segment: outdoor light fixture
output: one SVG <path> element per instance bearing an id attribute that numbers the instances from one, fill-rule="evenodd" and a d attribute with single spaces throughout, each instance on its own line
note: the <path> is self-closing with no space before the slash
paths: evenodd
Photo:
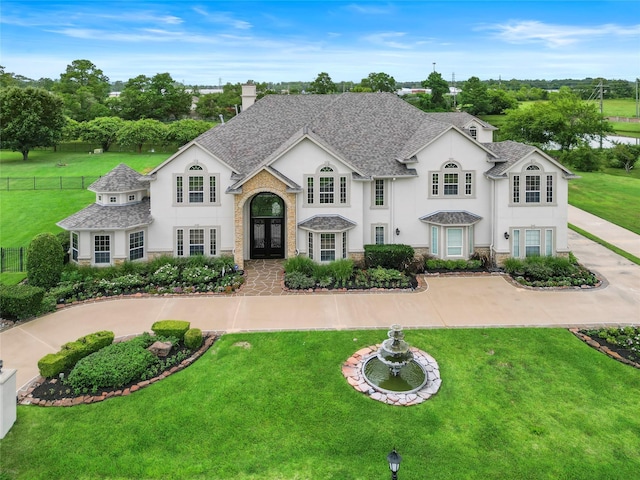
<path id="1" fill-rule="evenodd" d="M 504 233 L 504 238 L 508 240 L 510 237 L 509 233 L 507 232 Z"/>
<path id="2" fill-rule="evenodd" d="M 395 447 L 392 452 L 388 454 L 387 459 L 389 464 L 389 468 L 392 474 L 392 480 L 397 480 L 397 473 L 399 469 L 402 458 L 397 452 Z"/>
<path id="3" fill-rule="evenodd" d="M 398 237 L 400 234 L 400 229 L 398 228 L 396 228 L 395 232 Z"/>
<path id="4" fill-rule="evenodd" d="M 0 373 L 1 373 L 3 365 L 3 360 L 0 359 Z"/>

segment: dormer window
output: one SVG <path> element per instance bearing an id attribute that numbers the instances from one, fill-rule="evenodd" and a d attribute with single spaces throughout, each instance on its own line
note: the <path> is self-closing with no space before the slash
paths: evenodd
<path id="1" fill-rule="evenodd" d="M 128 201 L 135 201 L 136 199 L 136 195 L 134 194 L 130 194 L 128 197 Z"/>
<path id="2" fill-rule="evenodd" d="M 477 139 L 477 127 L 475 126 L 471 126 L 469 129 L 470 136 L 475 139 Z"/>

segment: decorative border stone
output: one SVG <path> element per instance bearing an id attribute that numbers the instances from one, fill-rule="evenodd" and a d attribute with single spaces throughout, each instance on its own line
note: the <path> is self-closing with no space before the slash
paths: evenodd
<path id="1" fill-rule="evenodd" d="M 203 340 L 203 345 L 189 357 L 156 377 L 140 382 L 122 390 L 110 391 L 104 391 L 97 395 L 88 395 L 69 398 L 64 398 L 57 400 L 45 400 L 33 396 L 32 391 L 46 380 L 42 377 L 38 377 L 25 389 L 18 392 L 18 396 L 17 403 L 21 405 L 29 405 L 65 407 L 86 404 L 96 403 L 113 397 L 122 396 L 127 396 L 141 389 L 185 368 L 190 365 L 210 348 L 220 335 L 213 333 L 207 333 Z M 120 337 L 114 340 L 114 343 L 128 339 L 138 335 L 130 335 L 125 337 Z"/>
<path id="2" fill-rule="evenodd" d="M 589 336 L 581 332 L 576 328 L 570 328 L 569 331 L 593 348 L 610 357 L 620 362 L 631 366 L 635 368 L 640 369 L 640 364 L 627 359 L 623 357 L 618 353 L 610 349 L 606 346 L 601 344 Z"/>
<path id="3" fill-rule="evenodd" d="M 391 405 L 406 406 L 416 405 L 424 402 L 437 393 L 442 383 L 438 364 L 434 358 L 427 353 L 414 347 L 410 347 L 410 351 L 414 354 L 414 360 L 424 367 L 427 378 L 425 385 L 418 391 L 411 393 L 396 392 L 390 393 L 367 382 L 362 371 L 364 363 L 376 354 L 382 344 L 376 344 L 359 350 L 343 363 L 342 372 L 348 382 L 355 390 L 364 394 L 377 401 Z"/>

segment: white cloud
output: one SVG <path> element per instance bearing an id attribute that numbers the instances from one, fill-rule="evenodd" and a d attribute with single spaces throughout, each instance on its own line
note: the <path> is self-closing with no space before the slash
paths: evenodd
<path id="1" fill-rule="evenodd" d="M 402 49 L 410 49 L 414 46 L 408 43 L 403 43 L 393 40 L 402 38 L 406 36 L 406 32 L 384 32 L 370 35 L 363 37 L 364 40 L 376 45 L 379 45 L 391 48 Z"/>
<path id="2" fill-rule="evenodd" d="M 640 25 L 624 26 L 612 24 L 608 24 L 593 26 L 580 26 L 549 24 L 537 21 L 512 21 L 505 24 L 497 24 L 479 27 L 478 30 L 486 30 L 495 31 L 496 37 L 508 43 L 516 44 L 533 43 L 542 43 L 552 48 L 562 47 L 593 39 L 594 37 L 613 36 L 640 36 Z"/>
<path id="3" fill-rule="evenodd" d="M 209 21 L 217 24 L 229 26 L 236 29 L 243 30 L 247 30 L 253 28 L 253 25 L 249 22 L 235 18 L 234 16 L 226 12 L 217 12 L 211 13 L 201 7 L 193 7 L 193 11 Z"/>

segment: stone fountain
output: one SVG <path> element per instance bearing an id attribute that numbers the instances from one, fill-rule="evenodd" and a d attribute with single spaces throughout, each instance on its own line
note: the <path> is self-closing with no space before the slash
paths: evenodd
<path id="1" fill-rule="evenodd" d="M 372 398 L 386 403 L 398 405 L 410 405 L 421 403 L 436 393 L 441 383 L 438 364 L 433 358 L 425 352 L 409 345 L 404 339 L 404 333 L 400 325 L 391 325 L 387 339 L 380 344 L 361 349 L 343 364 L 343 373 L 351 385 L 357 390 L 368 395 Z"/>

